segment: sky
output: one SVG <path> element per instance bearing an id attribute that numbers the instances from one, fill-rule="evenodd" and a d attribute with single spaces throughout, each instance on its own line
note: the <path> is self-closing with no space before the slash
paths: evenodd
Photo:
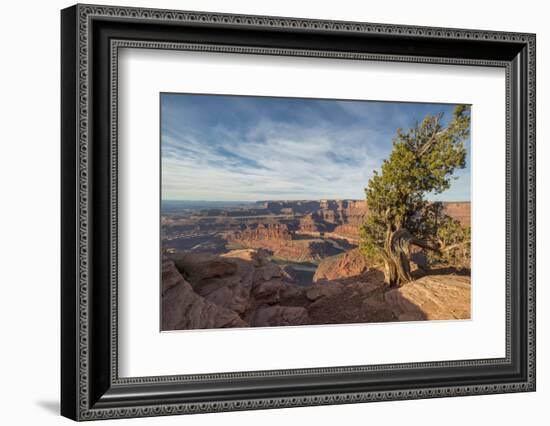
<path id="1" fill-rule="evenodd" d="M 219 95 L 174 94 L 161 93 L 161 108 L 162 200 L 251 201 L 270 200 L 365 199 L 365 189 L 374 170 L 379 170 L 383 160 L 389 156 L 397 128 L 407 129 L 422 121 L 426 114 L 444 113 L 444 124 L 451 118 L 454 105 L 439 104 L 330 100 Z M 441 194 L 426 196 L 429 200 L 450 201 L 470 201 L 470 140 L 465 141 L 467 152 L 466 169 L 456 170 L 450 189 Z"/>

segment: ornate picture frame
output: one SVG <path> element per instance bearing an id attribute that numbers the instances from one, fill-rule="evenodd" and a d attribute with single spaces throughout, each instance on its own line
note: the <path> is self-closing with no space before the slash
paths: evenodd
<path id="1" fill-rule="evenodd" d="M 62 267 L 61 300 L 62 339 L 61 414 L 75 420 L 85 420 L 288 407 L 531 391 L 535 390 L 535 34 L 284 18 L 88 5 L 77 5 L 61 11 L 62 99 Z M 506 71 L 506 230 L 506 356 L 502 358 L 328 367 L 318 368 L 142 377 L 118 377 L 117 261 L 118 247 L 117 125 L 118 51 L 127 47 L 142 49 L 182 50 L 375 61 L 497 67 Z"/>

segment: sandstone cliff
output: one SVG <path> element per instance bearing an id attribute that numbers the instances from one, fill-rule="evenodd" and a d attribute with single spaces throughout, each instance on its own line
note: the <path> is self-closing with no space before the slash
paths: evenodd
<path id="1" fill-rule="evenodd" d="M 368 265 L 365 256 L 360 253 L 359 249 L 353 249 L 342 254 L 335 256 L 325 258 L 320 262 L 314 275 L 313 280 L 315 282 L 323 280 L 332 280 L 343 279 L 351 277 L 359 277 L 368 271 Z"/>
<path id="2" fill-rule="evenodd" d="M 305 239 L 298 238 L 290 232 L 287 225 L 278 224 L 269 226 L 261 225 L 254 227 L 249 227 L 241 231 L 235 232 L 227 236 L 228 241 L 233 244 L 239 246 L 256 249 L 266 249 L 272 252 L 275 257 L 295 262 L 317 262 L 324 257 L 334 255 L 342 250 L 331 242 L 318 238 L 313 237 Z"/>
<path id="3" fill-rule="evenodd" d="M 302 290 L 289 283 L 290 277 L 277 265 L 267 260 L 267 252 L 259 250 L 236 250 L 222 256 L 200 253 L 169 254 L 170 258 L 163 262 L 163 288 L 171 291 L 163 291 L 163 309 L 168 308 L 166 319 L 163 312 L 163 329 L 172 329 L 175 324 L 179 325 L 180 329 L 255 326 L 278 325 L 298 325 L 307 322 L 307 310 L 284 305 L 282 301 L 299 296 Z M 213 320 L 209 323 L 211 327 L 203 327 L 203 313 L 212 310 Z M 182 308 L 181 316 L 190 316 L 189 321 L 183 321 L 174 314 L 179 303 Z M 182 287 L 177 293 L 170 290 L 177 286 Z M 219 311 L 213 310 L 212 306 L 217 307 Z M 276 305 L 278 309 L 271 309 Z"/>
<path id="4" fill-rule="evenodd" d="M 181 275 L 171 260 L 164 258 L 162 265 L 162 330 L 198 329 L 234 327 L 243 327 L 249 325 L 235 312 L 224 308 L 214 303 L 208 301 L 194 292 L 191 286 Z"/>

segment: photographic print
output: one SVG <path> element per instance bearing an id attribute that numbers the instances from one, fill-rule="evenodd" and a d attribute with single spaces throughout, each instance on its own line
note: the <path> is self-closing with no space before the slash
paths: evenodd
<path id="1" fill-rule="evenodd" d="M 298 407 L 536 391 L 536 37 L 535 33 L 419 26 L 77 4 L 61 11 L 61 381 L 61 414 L 75 421 Z"/>
<path id="2" fill-rule="evenodd" d="M 397 321 L 464 320 L 471 317 L 470 243 L 471 235 L 470 213 L 471 207 L 470 105 L 449 104 L 170 93 L 160 93 L 161 205 L 160 232 L 161 250 L 161 331 L 177 330 L 393 322 Z"/>

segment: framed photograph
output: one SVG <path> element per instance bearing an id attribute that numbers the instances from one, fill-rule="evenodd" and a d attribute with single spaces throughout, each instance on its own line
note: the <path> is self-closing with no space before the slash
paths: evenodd
<path id="1" fill-rule="evenodd" d="M 64 416 L 77 420 L 150 416 L 529 391 L 535 391 L 535 38 L 533 34 L 84 5 L 77 5 L 61 11 L 62 85 L 62 344 L 61 411 Z"/>

